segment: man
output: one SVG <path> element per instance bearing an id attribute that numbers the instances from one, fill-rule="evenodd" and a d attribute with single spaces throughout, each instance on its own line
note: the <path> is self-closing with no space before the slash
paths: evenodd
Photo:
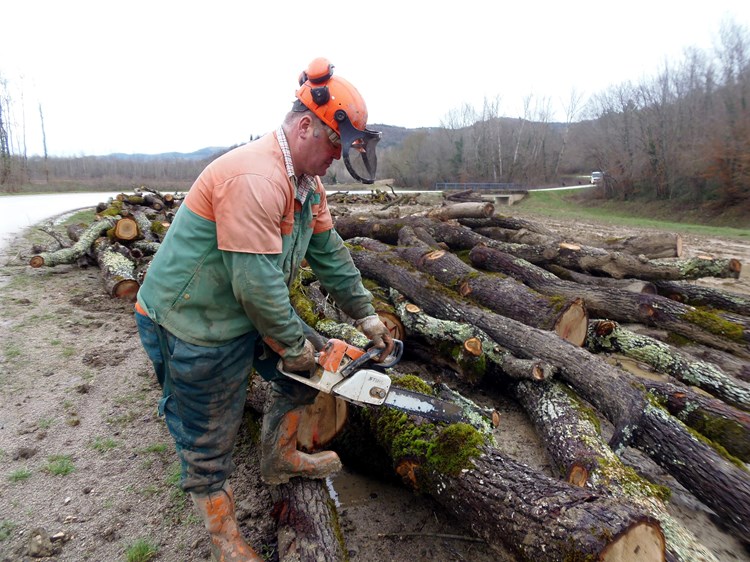
<path id="1" fill-rule="evenodd" d="M 314 349 L 303 333 L 303 324 L 290 305 L 289 286 L 305 258 L 326 289 L 386 357 L 393 348 L 393 340 L 371 305 L 371 295 L 362 285 L 361 278 L 338 234 L 334 230 L 320 178 L 336 158 L 344 157 L 346 167 L 357 180 L 372 184 L 376 166 L 375 146 L 381 134 L 366 129 L 367 113 L 363 98 L 349 82 L 333 75 L 333 66 L 325 59 L 315 59 L 301 76 L 294 104 L 279 130 L 226 153 L 207 166 L 190 189 L 152 263 L 137 298 L 136 318 L 141 340 L 153 364 L 164 394 L 158 406 L 174 439 L 182 466 L 181 487 L 190 494 L 210 534 L 214 558 L 221 561 L 262 560 L 243 540 L 235 518 L 233 494 L 228 479 L 234 467 L 231 457 L 245 402 L 247 380 L 252 367 L 271 383 L 271 402 L 263 420 L 261 443 L 261 476 L 267 484 L 281 484 L 296 476 L 323 478 L 338 471 L 342 464 L 334 451 L 306 454 L 295 449 L 302 408 L 313 401 L 317 391 L 280 374 L 276 368 L 280 358 L 286 371 L 308 372 L 315 367 Z"/>

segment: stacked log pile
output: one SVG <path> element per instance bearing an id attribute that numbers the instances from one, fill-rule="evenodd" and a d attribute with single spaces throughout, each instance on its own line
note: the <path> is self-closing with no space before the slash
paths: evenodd
<path id="1" fill-rule="evenodd" d="M 90 225 L 76 225 L 66 230 L 72 244 L 67 245 L 56 237 L 61 247 L 35 253 L 28 261 L 32 268 L 49 267 L 65 264 L 77 264 L 81 267 L 95 265 L 99 267 L 106 293 L 111 297 L 134 301 L 150 261 L 167 231 L 183 198 L 180 194 L 164 194 L 144 188 L 131 194 L 122 193 L 96 206 L 96 218 Z"/>
<path id="2" fill-rule="evenodd" d="M 622 460 L 625 447 L 636 448 L 660 465 L 706 506 L 744 543 L 750 543 L 750 475 L 745 464 L 750 458 L 750 385 L 706 357 L 699 359 L 680 349 L 674 341 L 689 341 L 747 363 L 750 358 L 750 299 L 719 289 L 699 289 L 689 281 L 705 277 L 738 278 L 742 264 L 737 260 L 684 256 L 684 243 L 677 235 L 601 243 L 565 239 L 539 223 L 495 214 L 491 204 L 470 200 L 401 218 L 392 199 L 377 211 L 362 216 L 346 211 L 336 213 L 336 229 L 349 245 L 353 260 L 377 297 L 378 311 L 404 343 L 424 382 L 396 367 L 390 371 L 395 383 L 464 401 L 444 386 L 460 388 L 465 396 L 487 385 L 503 388 L 526 410 L 559 474 L 551 478 L 513 458 L 493 438 L 486 419 L 447 426 L 383 409 L 349 408 L 347 424 L 331 443 L 303 443 L 306 450 L 333 445 L 348 465 L 361 463 L 397 474 L 407 485 L 434 498 L 489 544 L 512 549 L 525 560 L 716 560 L 715 556 L 666 512 L 669 491 L 646 480 Z M 77 243 L 32 257 L 33 268 L 83 260 L 100 265 L 107 292 L 113 297 L 134 298 L 139 273 L 156 249 L 179 201 L 150 193 L 122 196 L 100 207 L 100 220 L 71 234 Z M 315 559 L 322 552 L 341 552 L 341 544 L 311 547 L 335 533 L 313 529 L 336 524 L 329 509 L 325 487 L 318 482 L 294 482 L 275 491 L 280 508 L 284 527 L 284 559 Z M 326 337 L 337 337 L 362 346 L 348 319 L 334 308 L 307 271 L 293 294 L 295 307 L 302 318 Z M 652 371 L 647 379 L 626 370 L 610 356 L 631 358 Z M 256 384 L 250 393 L 251 407 L 262 413 L 263 385 Z M 367 447 L 367 460 L 361 444 L 377 442 L 378 447 Z M 439 372 L 440 385 L 425 374 Z M 473 413 L 485 410 L 472 404 Z"/>

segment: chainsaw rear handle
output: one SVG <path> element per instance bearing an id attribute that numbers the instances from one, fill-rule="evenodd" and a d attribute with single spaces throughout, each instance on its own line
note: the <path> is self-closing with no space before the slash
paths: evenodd
<path id="1" fill-rule="evenodd" d="M 400 361 L 403 354 L 403 341 L 393 338 L 394 348 L 392 352 L 387 356 L 385 360 L 379 363 L 374 362 L 374 358 L 378 357 L 383 350 L 375 347 L 372 341 L 369 341 L 365 348 L 364 354 L 358 358 L 353 360 L 342 369 L 342 375 L 346 377 L 355 371 L 360 369 L 366 364 L 371 361 L 378 367 L 385 368 L 392 367 Z"/>

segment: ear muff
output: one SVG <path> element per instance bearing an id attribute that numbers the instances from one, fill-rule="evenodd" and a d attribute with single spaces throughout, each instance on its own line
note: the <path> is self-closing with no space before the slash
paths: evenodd
<path id="1" fill-rule="evenodd" d="M 329 90 L 327 86 L 320 86 L 322 87 L 311 88 L 311 93 L 313 102 L 320 106 L 320 105 L 324 105 L 330 101 L 330 94 Z"/>
<path id="2" fill-rule="evenodd" d="M 311 96 L 314 103 L 319 106 L 324 105 L 330 101 L 330 93 L 328 88 L 325 84 L 330 80 L 333 74 L 334 66 L 328 62 L 326 58 L 317 58 L 311 62 L 307 69 L 300 74 L 299 81 L 300 86 L 309 81 L 311 85 L 310 90 Z"/>

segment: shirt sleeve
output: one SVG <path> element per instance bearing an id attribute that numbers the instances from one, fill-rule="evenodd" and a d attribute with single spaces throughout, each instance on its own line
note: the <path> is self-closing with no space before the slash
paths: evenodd
<path id="1" fill-rule="evenodd" d="M 361 276 L 341 238 L 335 230 L 331 229 L 313 234 L 305 257 L 323 286 L 333 297 L 336 303 L 350 316 L 356 320 L 376 313 L 371 303 L 372 295 L 362 284 Z"/>

